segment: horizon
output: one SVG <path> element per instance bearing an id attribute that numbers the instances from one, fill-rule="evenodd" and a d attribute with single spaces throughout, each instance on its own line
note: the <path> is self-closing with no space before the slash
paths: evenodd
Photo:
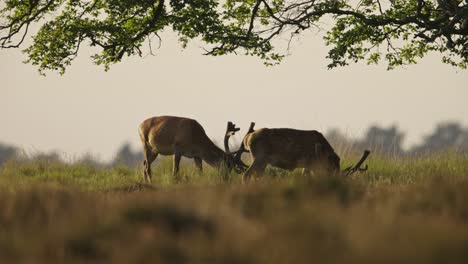
<path id="1" fill-rule="evenodd" d="M 458 122 L 464 127 L 468 127 L 468 109 L 466 105 L 468 76 L 465 71 L 443 64 L 438 55 L 430 54 L 417 64 L 386 71 L 385 65 L 371 66 L 360 63 L 327 71 L 326 48 L 321 39 L 313 34 L 307 34 L 293 44 L 292 53 L 279 66 L 265 67 L 259 59 L 245 56 L 208 57 L 201 55 L 202 51 L 194 42 L 183 51 L 173 38 L 166 38 L 156 55 L 142 58 L 126 58 L 105 72 L 101 66 L 92 65 L 89 58 L 90 50 L 85 50 L 63 76 L 49 72 L 46 77 L 40 76 L 34 66 L 21 63 L 27 58 L 18 50 L 1 50 L 0 55 L 0 67 L 3 82 L 0 103 L 0 121 L 3 125 L 0 141 L 27 150 L 32 148 L 42 152 L 58 151 L 73 156 L 89 153 L 103 160 L 109 160 L 123 143 L 129 141 L 134 150 L 140 148 L 137 126 L 145 119 L 157 115 L 173 115 L 194 118 L 203 126 L 211 139 L 221 142 L 227 121 L 232 121 L 242 129 L 234 138 L 238 143 L 252 121 L 256 122 L 256 127 L 286 127 L 315 130 L 326 133 L 332 129 L 339 129 L 351 138 L 361 138 L 370 126 L 388 127 L 395 125 L 405 134 L 404 148 L 416 145 L 440 123 L 449 121 Z"/>

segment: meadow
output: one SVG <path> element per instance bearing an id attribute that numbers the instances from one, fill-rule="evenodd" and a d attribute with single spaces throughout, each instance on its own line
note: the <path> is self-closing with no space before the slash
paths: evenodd
<path id="1" fill-rule="evenodd" d="M 153 184 L 142 184 L 142 169 L 122 166 L 105 167 L 86 163 L 71 164 L 45 160 L 12 160 L 0 166 L 0 263 L 468 263 L 468 155 L 449 152 L 415 157 L 391 157 L 371 155 L 368 161 L 369 169 L 366 173 L 357 173 L 348 178 L 326 175 L 301 176 L 300 171 L 289 172 L 271 168 L 260 178 L 245 185 L 241 184 L 241 177 L 233 172 L 221 171 L 205 166 L 203 175 L 199 173 L 191 162 L 182 163 L 180 177 L 176 179 L 171 176 L 172 164 L 170 159 L 159 159 L 153 167 Z M 356 159 L 342 161 L 342 168 L 353 163 Z"/>

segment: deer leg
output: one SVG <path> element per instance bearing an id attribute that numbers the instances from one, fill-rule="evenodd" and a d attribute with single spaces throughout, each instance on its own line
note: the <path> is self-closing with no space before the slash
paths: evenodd
<path id="1" fill-rule="evenodd" d="M 252 175 L 255 175 L 263 172 L 267 164 L 256 159 L 256 160 L 253 161 L 251 165 L 244 174 L 243 177 L 243 183 L 247 183 Z"/>
<path id="2" fill-rule="evenodd" d="M 153 161 L 157 158 L 158 154 L 159 153 L 152 153 L 151 151 L 147 151 L 145 155 L 145 159 L 143 163 L 144 165 L 144 178 L 145 182 L 147 182 L 151 183 L 152 172 L 151 171 L 151 165 Z"/>
<path id="3" fill-rule="evenodd" d="M 197 157 L 195 157 L 194 160 L 195 164 L 201 174 L 203 172 L 202 161 L 202 159 Z"/>
<path id="4" fill-rule="evenodd" d="M 173 163 L 173 176 L 176 177 L 178 176 L 179 170 L 180 161 L 182 156 L 180 153 L 176 152 L 174 156 Z"/>

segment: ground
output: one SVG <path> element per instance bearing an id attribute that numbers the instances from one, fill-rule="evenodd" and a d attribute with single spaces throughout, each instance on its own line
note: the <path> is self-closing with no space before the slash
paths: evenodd
<path id="1" fill-rule="evenodd" d="M 124 166 L 102 167 L 91 164 L 66 164 L 55 161 L 10 161 L 0 167 L 0 263 L 267 263 L 468 263 L 468 155 L 444 153 L 420 157 L 369 157 L 369 172 L 354 175 L 349 178 L 326 176 L 301 176 L 299 171 L 289 172 L 269 168 L 263 177 L 244 186 L 239 175 L 206 168 L 202 176 L 191 164 L 184 164 L 179 179 L 172 179 L 170 159 L 163 159 L 154 166 L 154 180 L 152 185 L 143 185 L 141 168 L 129 168 Z"/>

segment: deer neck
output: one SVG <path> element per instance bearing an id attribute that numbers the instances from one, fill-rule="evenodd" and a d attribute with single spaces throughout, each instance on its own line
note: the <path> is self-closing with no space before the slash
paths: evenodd
<path id="1" fill-rule="evenodd" d="M 217 147 L 214 143 L 210 142 L 210 143 L 207 148 L 205 148 L 202 152 L 201 158 L 211 166 L 216 167 L 218 167 L 222 165 L 222 164 L 225 160 L 225 155 L 224 151 Z"/>

